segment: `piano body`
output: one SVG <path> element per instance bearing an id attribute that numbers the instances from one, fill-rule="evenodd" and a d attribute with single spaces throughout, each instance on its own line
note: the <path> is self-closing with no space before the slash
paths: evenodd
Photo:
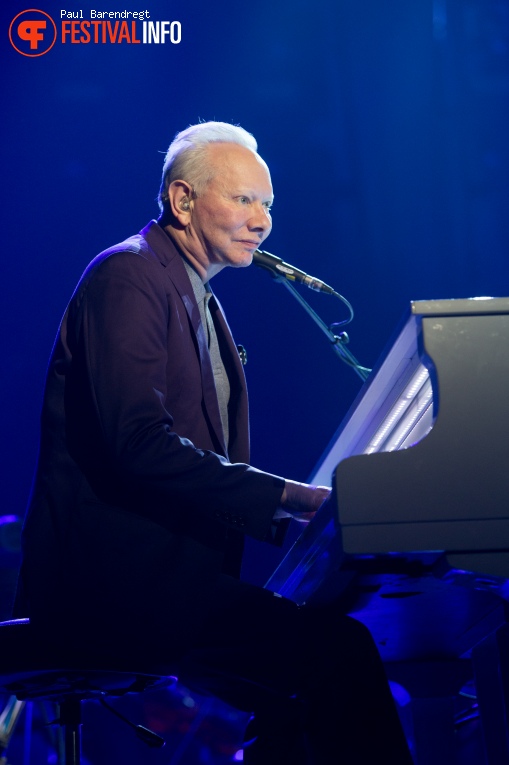
<path id="1" fill-rule="evenodd" d="M 300 603 L 340 597 L 344 609 L 370 627 L 390 676 L 408 691 L 423 722 L 414 721 L 418 763 L 453 764 L 453 740 L 434 742 L 429 730 L 440 723 L 462 686 L 471 681 L 473 672 L 484 732 L 486 760 L 490 765 L 509 763 L 509 628 L 506 624 L 509 570 L 509 297 L 411 302 L 409 313 L 358 396 L 313 475 L 312 482 L 333 485 L 333 498 L 305 529 L 267 583 L 267 587 Z"/>

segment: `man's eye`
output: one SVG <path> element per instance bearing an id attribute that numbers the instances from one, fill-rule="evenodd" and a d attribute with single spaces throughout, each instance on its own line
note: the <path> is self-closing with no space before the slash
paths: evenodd
<path id="1" fill-rule="evenodd" d="M 249 204 L 249 198 L 245 196 L 241 196 L 240 198 L 239 196 L 239 200 L 241 204 Z"/>
<path id="2" fill-rule="evenodd" d="M 272 203 L 270 202 L 265 202 L 263 206 L 267 212 L 271 212 L 272 207 Z"/>

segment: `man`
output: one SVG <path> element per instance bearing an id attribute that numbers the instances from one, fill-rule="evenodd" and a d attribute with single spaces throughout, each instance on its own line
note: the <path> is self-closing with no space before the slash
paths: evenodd
<path id="1" fill-rule="evenodd" d="M 259 471 L 249 465 L 247 400 L 243 369 L 224 316 L 207 283 L 226 266 L 245 267 L 271 230 L 270 208 L 273 197 L 270 176 L 250 133 L 225 123 L 202 123 L 180 133 L 168 149 L 160 194 L 162 215 L 139 234 L 101 254 L 88 266 L 66 310 L 51 358 L 44 399 L 39 463 L 23 538 L 24 554 L 18 607 L 42 633 L 57 626 L 68 640 L 86 640 L 87 650 L 115 656 L 144 648 L 167 661 L 185 683 L 254 712 L 254 741 L 246 749 L 245 762 L 373 763 L 373 754 L 397 764 L 410 762 L 376 649 L 364 628 L 332 607 L 310 610 L 238 580 L 244 535 L 278 543 L 289 517 L 308 521 L 330 494 L 327 488 L 300 484 Z M 371 714 L 372 739 L 366 744 L 364 714 Z"/>

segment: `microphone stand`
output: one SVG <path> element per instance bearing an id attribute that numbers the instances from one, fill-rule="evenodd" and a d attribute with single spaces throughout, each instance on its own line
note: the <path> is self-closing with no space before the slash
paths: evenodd
<path id="1" fill-rule="evenodd" d="M 346 347 L 349 340 L 347 333 L 343 332 L 338 336 L 331 330 L 302 296 L 298 290 L 284 277 L 273 276 L 276 281 L 282 282 L 285 286 L 329 339 L 332 345 L 334 351 L 344 363 L 351 367 L 358 376 L 364 381 L 368 378 L 371 370 L 363 367 Z"/>

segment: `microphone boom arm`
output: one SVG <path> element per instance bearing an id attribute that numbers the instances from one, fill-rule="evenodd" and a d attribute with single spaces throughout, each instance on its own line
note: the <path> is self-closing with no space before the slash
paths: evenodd
<path id="1" fill-rule="evenodd" d="M 364 381 L 368 378 L 371 370 L 361 365 L 353 355 L 346 347 L 348 340 L 348 335 L 344 332 L 338 336 L 331 330 L 292 284 L 286 279 L 282 277 L 278 278 L 276 276 L 274 280 L 282 282 L 285 286 L 329 339 L 336 354 L 342 361 L 352 368 L 357 375 Z"/>

